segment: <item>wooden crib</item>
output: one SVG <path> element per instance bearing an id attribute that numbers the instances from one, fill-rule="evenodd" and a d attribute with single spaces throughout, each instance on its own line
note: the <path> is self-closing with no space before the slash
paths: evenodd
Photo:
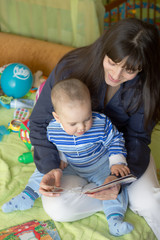
<path id="1" fill-rule="evenodd" d="M 154 24 L 160 29 L 160 1 L 158 0 L 114 0 L 110 1 L 109 2 L 109 3 L 105 5 L 105 15 L 104 22 L 105 28 L 116 22 L 121 19 L 135 17 L 140 19 L 151 23 Z"/>

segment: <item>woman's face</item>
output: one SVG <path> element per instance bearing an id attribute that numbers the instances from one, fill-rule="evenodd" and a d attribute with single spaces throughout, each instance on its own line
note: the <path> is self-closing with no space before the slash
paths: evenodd
<path id="1" fill-rule="evenodd" d="M 124 82 L 131 80 L 137 75 L 139 71 L 138 70 L 134 71 L 132 70 L 128 70 L 125 68 L 122 67 L 126 65 L 125 64 L 127 58 L 123 59 L 121 62 L 117 63 L 113 62 L 107 55 L 104 58 L 103 63 L 105 78 L 105 82 L 109 85 L 113 87 L 115 87 L 123 83 Z"/>

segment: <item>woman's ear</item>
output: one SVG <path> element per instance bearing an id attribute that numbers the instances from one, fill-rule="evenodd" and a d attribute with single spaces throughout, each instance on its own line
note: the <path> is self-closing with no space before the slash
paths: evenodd
<path id="1" fill-rule="evenodd" d="M 59 124 L 60 122 L 60 121 L 59 117 L 56 112 L 52 112 L 52 114 L 55 119 Z"/>

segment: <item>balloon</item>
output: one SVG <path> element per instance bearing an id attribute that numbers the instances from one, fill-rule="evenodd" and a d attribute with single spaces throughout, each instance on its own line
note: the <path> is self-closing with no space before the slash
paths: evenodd
<path id="1" fill-rule="evenodd" d="M 27 92 L 31 89 L 33 82 L 33 77 L 32 73 L 28 67 L 26 65 L 18 63 L 11 63 L 5 68 L 1 76 L 1 87 L 3 91 L 7 96 L 11 96 L 14 98 L 20 98 L 27 94 Z"/>

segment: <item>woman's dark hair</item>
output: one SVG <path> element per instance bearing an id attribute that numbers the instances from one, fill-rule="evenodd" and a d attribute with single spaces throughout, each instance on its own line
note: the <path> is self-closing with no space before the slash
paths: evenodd
<path id="1" fill-rule="evenodd" d="M 70 52 L 63 57 L 60 62 L 66 59 L 67 62 L 61 70 L 61 73 L 56 71 L 58 77 L 63 72 L 68 69 L 72 70 L 69 77 L 77 78 L 86 83 L 90 91 L 93 102 L 98 102 L 98 94 L 104 80 L 103 60 L 106 55 L 117 63 L 122 61 L 127 56 L 127 60 L 124 67 L 133 70 L 141 70 L 139 73 L 139 79 L 133 87 L 135 88 L 134 94 L 136 98 L 136 105 L 133 109 L 137 110 L 143 102 L 144 106 L 144 118 L 146 127 L 152 121 L 158 122 L 160 119 L 160 45 L 159 32 L 155 26 L 134 18 L 120 20 L 120 21 L 113 25 L 99 38 L 92 44 L 88 46 L 76 49 Z M 124 86 L 124 93 L 127 90 Z M 132 106 L 132 98 L 131 100 L 130 107 Z"/>

